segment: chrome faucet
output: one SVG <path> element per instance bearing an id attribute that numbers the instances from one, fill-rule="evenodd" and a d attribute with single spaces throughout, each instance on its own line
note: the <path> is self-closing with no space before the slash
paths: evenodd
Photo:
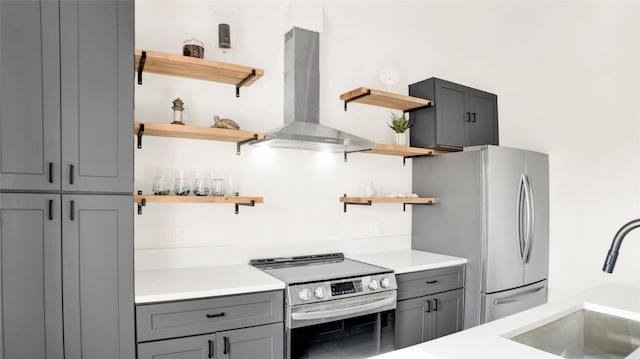
<path id="1" fill-rule="evenodd" d="M 636 219 L 627 223 L 621 227 L 615 235 L 608 253 L 602 270 L 608 273 L 612 273 L 614 269 L 618 255 L 618 252 L 623 240 L 628 233 L 636 228 L 640 227 L 640 219 Z"/>

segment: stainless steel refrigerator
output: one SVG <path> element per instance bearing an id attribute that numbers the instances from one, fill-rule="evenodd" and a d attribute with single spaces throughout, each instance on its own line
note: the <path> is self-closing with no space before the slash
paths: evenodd
<path id="1" fill-rule="evenodd" d="M 412 248 L 467 258 L 469 262 L 466 268 L 465 287 L 465 328 L 491 321 L 547 302 L 549 207 L 549 185 L 548 154 L 495 146 L 476 146 L 460 152 L 413 159 L 413 193 L 437 197 L 438 201 L 434 206 L 414 206 L 412 221 Z"/>

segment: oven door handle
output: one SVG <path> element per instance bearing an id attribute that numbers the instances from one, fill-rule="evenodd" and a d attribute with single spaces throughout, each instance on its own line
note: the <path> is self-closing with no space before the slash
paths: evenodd
<path id="1" fill-rule="evenodd" d="M 328 310 L 307 312 L 291 313 L 292 320 L 310 320 L 328 318 L 357 314 L 363 312 L 385 307 L 391 305 L 395 305 L 396 301 L 396 295 L 392 297 L 383 299 L 360 305 L 356 305 L 343 308 Z"/>

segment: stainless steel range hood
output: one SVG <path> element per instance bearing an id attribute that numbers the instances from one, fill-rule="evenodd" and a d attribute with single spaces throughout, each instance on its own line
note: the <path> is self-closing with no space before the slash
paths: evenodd
<path id="1" fill-rule="evenodd" d="M 328 152 L 345 152 L 366 150 L 375 147 L 374 142 L 319 124 L 319 33 L 295 27 L 285 35 L 284 80 L 284 125 L 266 133 L 264 140 L 255 143 L 265 146 L 310 150 Z"/>

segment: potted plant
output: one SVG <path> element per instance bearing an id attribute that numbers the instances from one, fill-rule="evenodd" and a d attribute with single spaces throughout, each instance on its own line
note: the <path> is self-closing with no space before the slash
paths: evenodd
<path id="1" fill-rule="evenodd" d="M 400 116 L 398 116 L 392 112 L 390 117 L 392 121 L 388 125 L 395 133 L 394 141 L 394 145 L 399 146 L 406 146 L 407 144 L 405 131 L 406 131 L 414 125 L 406 118 L 404 113 Z"/>

